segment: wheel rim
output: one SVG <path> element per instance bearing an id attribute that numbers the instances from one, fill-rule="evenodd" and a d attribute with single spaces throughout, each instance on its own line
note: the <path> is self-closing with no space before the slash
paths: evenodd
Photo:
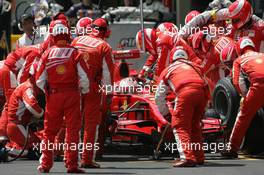
<path id="1" fill-rule="evenodd" d="M 226 124 L 228 120 L 227 113 L 228 115 L 228 107 L 229 103 L 228 98 L 226 95 L 226 93 L 222 90 L 220 91 L 216 94 L 215 99 L 217 99 L 217 102 L 216 100 L 214 107 L 215 105 L 215 109 L 220 116 L 220 117 L 222 120 L 222 124 Z"/>

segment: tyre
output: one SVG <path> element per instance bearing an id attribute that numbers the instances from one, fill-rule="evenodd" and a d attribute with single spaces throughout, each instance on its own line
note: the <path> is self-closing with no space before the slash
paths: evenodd
<path id="1" fill-rule="evenodd" d="M 231 79 L 230 77 L 226 77 L 218 81 L 218 82 L 213 93 L 213 106 L 216 111 L 219 115 L 222 120 L 222 124 L 227 126 L 227 130 L 231 130 L 235 122 L 236 117 L 238 112 L 240 101 L 240 97 L 235 88 L 232 84 Z"/>
<path id="2" fill-rule="evenodd" d="M 206 116 L 204 117 L 216 118 L 218 118 L 216 119 L 220 118 L 220 116 L 216 110 L 214 109 L 208 109 L 206 110 L 204 115 Z"/>

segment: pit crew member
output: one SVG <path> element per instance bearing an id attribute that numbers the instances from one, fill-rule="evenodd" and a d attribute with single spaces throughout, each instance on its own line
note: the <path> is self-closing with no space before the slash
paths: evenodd
<path id="1" fill-rule="evenodd" d="M 9 154 L 17 156 L 24 147 L 28 136 L 29 137 L 27 142 L 26 149 L 22 156 L 28 154 L 28 150 L 33 148 L 33 143 L 40 143 L 40 139 L 32 132 L 26 129 L 27 126 L 30 122 L 32 116 L 38 118 L 43 116 L 44 111 L 39 105 L 37 99 L 36 101 L 38 95 L 40 91 L 35 84 L 35 79 L 33 74 L 30 79 L 21 84 L 15 89 L 10 98 L 8 105 L 8 115 L 7 134 L 10 141 L 10 145 L 9 143 L 6 147 L 10 146 L 11 150 Z"/>
<path id="2" fill-rule="evenodd" d="M 49 172 L 53 165 L 53 151 L 48 148 L 48 144 L 54 144 L 54 140 L 63 122 L 63 118 L 65 118 L 66 132 L 65 165 L 68 173 L 83 173 L 84 171 L 78 168 L 78 153 L 79 133 L 81 126 L 80 101 L 80 97 L 79 86 L 83 94 L 88 92 L 89 82 L 86 75 L 83 70 L 81 60 L 84 54 L 79 52 L 77 49 L 69 45 L 70 39 L 69 27 L 66 21 L 62 20 L 56 20 L 52 29 L 52 34 L 55 45 L 46 51 L 42 57 L 41 57 L 36 77 L 36 83 L 39 88 L 45 92 L 46 96 L 46 106 L 44 122 L 44 131 L 42 143 L 42 155 L 40 159 L 40 164 L 37 169 L 43 173 Z M 71 145 L 75 146 L 73 149 Z"/>
<path id="3" fill-rule="evenodd" d="M 217 10 L 206 11 L 197 16 L 187 24 L 179 31 L 179 35 L 186 39 L 190 34 L 191 29 L 195 27 L 200 27 L 208 24 L 209 23 L 214 23 L 220 21 L 231 19 L 233 24 L 225 26 L 229 31 L 225 35 L 232 38 L 237 41 L 242 37 L 247 36 L 251 38 L 255 44 L 257 51 L 264 52 L 264 35 L 263 31 L 264 27 L 264 21 L 255 15 L 253 15 L 253 10 L 250 4 L 247 0 L 237 0 L 232 3 L 225 3 L 230 7 Z"/>
<path id="4" fill-rule="evenodd" d="M 1 69 L 1 83 L 3 87 L 4 97 L 5 95 L 6 102 L 3 109 L 0 120 L 0 137 L 4 139 L 7 139 L 6 135 L 7 119 L 7 112 L 9 100 L 10 97 L 17 85 L 22 83 L 28 79 L 29 77 L 29 73 L 30 67 L 34 60 L 38 60 L 40 56 L 40 51 L 38 46 L 34 46 L 29 46 L 20 48 L 9 54 L 4 62 L 4 64 L 2 68 Z"/>
<path id="5" fill-rule="evenodd" d="M 98 140 L 99 128 L 100 124 L 102 121 L 102 106 L 103 93 L 98 86 L 109 85 L 113 85 L 113 76 L 114 66 L 112 58 L 112 48 L 105 40 L 111 33 L 107 20 L 103 18 L 99 18 L 94 20 L 91 26 L 92 28 L 92 34 L 78 37 L 73 40 L 72 45 L 73 46 L 86 53 L 88 53 L 88 57 L 83 59 L 86 63 L 85 72 L 90 81 L 90 91 L 83 96 L 84 108 L 84 119 L 85 123 L 84 130 L 84 144 L 91 144 L 93 149 L 84 149 L 82 156 L 81 167 L 86 168 L 100 168 L 99 164 L 95 162 L 95 158 L 98 145 L 97 140 Z"/>
<path id="6" fill-rule="evenodd" d="M 233 71 L 232 78 L 234 86 L 242 97 L 240 108 L 235 124 L 230 137 L 230 150 L 223 153 L 222 156 L 230 158 L 238 158 L 237 152 L 239 149 L 246 132 L 255 114 L 264 104 L 263 98 L 264 96 L 263 92 L 264 88 L 264 75 L 263 71 L 264 65 L 264 53 L 259 53 L 255 51 L 256 49 L 253 42 L 250 38 L 246 37 L 240 39 L 238 43 L 239 51 L 241 55 L 238 59 L 234 61 L 233 66 Z"/>
<path id="7" fill-rule="evenodd" d="M 158 47 L 157 46 L 157 38 L 162 34 L 166 32 L 170 33 L 175 34 L 178 32 L 178 28 L 172 23 L 166 22 L 165 23 L 161 23 L 157 28 L 156 30 L 154 29 L 150 29 L 148 28 L 144 30 L 145 44 L 146 51 L 150 54 L 145 64 L 139 74 L 139 78 L 144 78 L 148 72 L 151 72 L 151 68 L 156 65 L 156 74 L 159 75 L 161 71 L 158 71 L 163 68 L 158 68 L 164 66 L 165 65 L 159 64 L 159 58 L 162 53 L 162 49 Z M 136 41 L 138 49 L 142 50 L 142 33 L 143 32 L 139 31 L 136 36 Z"/>
<path id="8" fill-rule="evenodd" d="M 208 96 L 208 88 L 201 71 L 199 66 L 189 60 L 187 51 L 182 46 L 178 46 L 173 49 L 171 53 L 170 58 L 172 62 L 170 66 L 165 69 L 160 76 L 158 89 L 155 95 L 155 100 L 159 110 L 163 116 L 169 115 L 169 109 L 166 102 L 166 97 L 170 89 L 176 96 L 175 101 L 175 105 L 174 109 L 172 113 L 171 124 L 175 138 L 177 143 L 177 147 L 180 154 L 180 160 L 175 161 L 173 165 L 175 167 L 191 167 L 205 163 L 204 162 L 204 153 L 201 147 L 202 143 L 202 135 L 200 122 L 201 122 L 207 102 Z M 198 147 L 193 149 L 192 144 L 198 145 Z"/>
<path id="9" fill-rule="evenodd" d="M 159 54 L 158 61 L 158 67 L 156 71 L 156 75 L 159 76 L 164 69 L 169 65 L 169 61 L 170 55 L 172 49 L 177 46 L 181 46 L 184 47 L 187 52 L 189 56 L 188 59 L 198 64 L 200 64 L 201 60 L 196 55 L 192 48 L 185 40 L 180 37 L 179 37 L 177 33 L 165 32 L 159 35 L 156 42 L 157 46 L 161 51 Z"/>
<path id="10" fill-rule="evenodd" d="M 144 38 L 145 50 L 151 55 L 147 58 L 146 62 L 143 67 L 139 74 L 139 78 L 144 78 L 148 72 L 151 72 L 151 69 L 153 65 L 156 61 L 158 56 L 157 52 L 156 43 L 156 33 L 155 29 L 147 28 L 145 29 L 144 30 Z M 136 44 L 138 49 L 142 50 L 142 34 L 141 30 L 137 32 L 136 39 Z"/>
<path id="11" fill-rule="evenodd" d="M 227 76 L 230 72 L 229 69 L 231 69 L 225 65 L 230 64 L 232 65 L 232 63 L 238 56 L 237 46 L 236 42 L 232 39 L 228 37 L 222 36 L 219 37 L 219 39 L 213 40 L 204 36 L 203 32 L 198 32 L 198 33 L 191 35 L 188 39 L 189 42 L 192 46 L 193 47 L 196 54 L 202 61 L 200 65 L 202 69 L 204 74 L 207 76 L 211 91 L 213 91 L 214 87 L 218 81 L 220 79 Z M 202 40 L 196 39 L 200 37 L 203 38 Z"/>

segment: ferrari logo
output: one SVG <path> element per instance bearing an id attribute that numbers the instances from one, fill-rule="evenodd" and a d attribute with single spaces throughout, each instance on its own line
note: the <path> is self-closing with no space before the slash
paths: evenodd
<path id="1" fill-rule="evenodd" d="M 64 65 L 60 65 L 56 67 L 56 72 L 59 74 L 64 74 L 66 70 L 65 66 Z"/>
<path id="2" fill-rule="evenodd" d="M 128 107 L 127 100 L 124 100 L 122 108 L 124 109 L 122 110 L 126 110 Z"/>

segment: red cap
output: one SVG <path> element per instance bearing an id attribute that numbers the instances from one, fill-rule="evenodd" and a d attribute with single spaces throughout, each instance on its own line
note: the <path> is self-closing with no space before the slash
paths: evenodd
<path id="1" fill-rule="evenodd" d="M 244 51 L 247 49 L 251 49 L 252 51 L 256 51 L 256 48 L 254 42 L 248 37 L 243 37 L 242 39 L 241 37 L 237 43 L 237 45 L 238 51 L 240 55 L 244 54 Z"/>
<path id="2" fill-rule="evenodd" d="M 111 32 L 109 28 L 109 25 L 107 20 L 103 18 L 96 18 L 98 19 L 94 20 L 91 26 L 93 29 L 92 34 L 97 37 L 104 39 L 104 38 L 108 38 L 110 36 Z"/>

